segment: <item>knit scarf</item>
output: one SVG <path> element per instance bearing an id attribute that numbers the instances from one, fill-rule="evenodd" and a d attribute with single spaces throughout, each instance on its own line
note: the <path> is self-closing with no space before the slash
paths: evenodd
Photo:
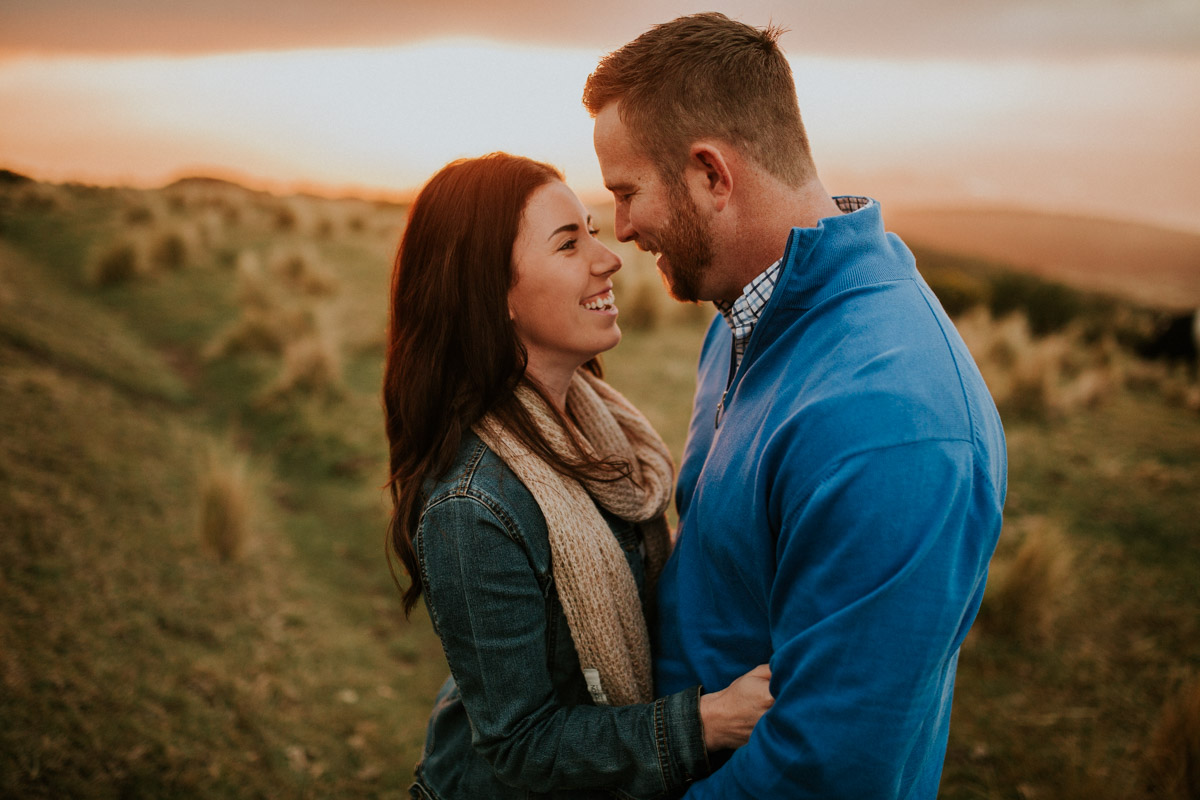
<path id="1" fill-rule="evenodd" d="M 546 520 L 556 586 L 590 692 L 598 704 L 623 705 L 653 701 L 649 638 L 636 584 L 621 547 L 597 507 L 597 503 L 620 518 L 642 524 L 649 584 L 657 577 L 671 548 L 665 515 L 673 480 L 673 464 L 668 449 L 644 416 L 617 391 L 582 368 L 574 374 L 565 403 L 588 454 L 620 459 L 630 465 L 630 477 L 614 481 L 577 481 L 562 474 L 528 449 L 490 414 L 474 426 L 478 435 L 509 467 L 534 496 Z M 541 396 L 523 383 L 516 390 L 517 397 L 555 452 L 568 457 L 572 450 L 566 433 Z"/>

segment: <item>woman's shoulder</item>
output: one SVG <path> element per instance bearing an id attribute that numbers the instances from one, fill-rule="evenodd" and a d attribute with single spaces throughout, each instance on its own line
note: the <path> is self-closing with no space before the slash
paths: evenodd
<path id="1" fill-rule="evenodd" d="M 460 504 L 481 505 L 505 524 L 523 527 L 533 526 L 544 529 L 545 523 L 540 508 L 530 492 L 503 460 L 488 447 L 474 431 L 468 431 L 461 441 L 454 461 L 446 472 L 425 484 L 425 513 L 438 506 Z"/>

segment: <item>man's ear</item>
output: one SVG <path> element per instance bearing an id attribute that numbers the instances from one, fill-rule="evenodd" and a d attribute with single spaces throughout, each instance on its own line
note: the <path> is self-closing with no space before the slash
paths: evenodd
<path id="1" fill-rule="evenodd" d="M 692 174 L 694 188 L 698 188 L 704 196 L 709 197 L 715 211 L 723 210 L 731 195 L 734 183 L 734 178 L 730 160 L 730 153 L 719 143 L 708 141 L 699 141 L 692 144 L 689 154 L 689 169 Z"/>

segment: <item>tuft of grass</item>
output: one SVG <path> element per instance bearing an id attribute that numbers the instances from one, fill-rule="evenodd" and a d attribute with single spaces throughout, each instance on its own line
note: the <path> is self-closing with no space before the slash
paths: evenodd
<path id="1" fill-rule="evenodd" d="M 210 444 L 198 483 L 199 505 L 199 530 L 201 541 L 223 562 L 235 561 L 245 549 L 251 528 L 252 492 L 247 475 L 245 458 Z"/>
<path id="2" fill-rule="evenodd" d="M 189 248 L 183 235 L 178 231 L 168 231 L 159 235 L 152 245 L 150 252 L 150 261 L 153 267 L 170 271 L 178 271 L 186 266 L 189 256 Z"/>
<path id="3" fill-rule="evenodd" d="M 261 403 L 268 405 L 295 393 L 303 393 L 322 398 L 340 397 L 344 389 L 339 339 L 328 314 L 314 315 L 315 326 L 308 334 L 287 343 L 283 351 L 281 368 L 277 377 L 264 391 L 260 399 Z"/>
<path id="4" fill-rule="evenodd" d="M 1078 330 L 1038 337 L 1034 335 L 1024 314 L 1016 313 L 996 321 L 985 308 L 980 307 L 956 319 L 956 326 L 975 359 L 999 409 L 1006 418 L 1042 422 L 1062 418 L 1085 409 L 1093 409 L 1108 401 L 1122 385 L 1123 379 L 1111 336 L 1087 344 Z"/>
<path id="5" fill-rule="evenodd" d="M 143 270 L 143 262 L 138 245 L 132 239 L 124 238 L 113 242 L 98 251 L 86 267 L 86 277 L 90 284 L 102 288 L 124 284 L 136 278 Z"/>
<path id="6" fill-rule="evenodd" d="M 1065 598 L 1070 592 L 1072 567 L 1076 559 L 1073 547 L 1058 527 L 1043 518 L 1033 517 L 1008 526 L 1018 530 L 1005 532 L 1010 540 L 1015 537 L 1020 541 L 1012 557 L 997 556 L 991 566 L 987 588 L 979 614 L 979 623 L 983 629 L 993 634 L 1032 644 L 1049 642 L 1053 639 L 1054 627 Z"/>
<path id="7" fill-rule="evenodd" d="M 337 290 L 338 286 L 336 279 L 321 262 L 314 248 L 293 248 L 280 249 L 273 253 L 268 261 L 268 273 L 282 283 L 282 288 L 292 293 L 316 297 L 333 295 Z"/>
<path id="8" fill-rule="evenodd" d="M 258 256 L 253 251 L 245 251 L 237 259 L 236 276 L 237 284 L 235 296 L 240 310 L 238 318 L 220 331 L 204 348 L 203 355 L 207 361 L 239 353 L 260 352 L 276 354 L 284 352 L 289 343 L 312 333 L 316 329 L 315 310 L 311 303 L 285 293 L 282 286 L 262 269 Z"/>
<path id="9" fill-rule="evenodd" d="M 154 212 L 148 205 L 142 204 L 130 205 L 125 211 L 123 216 L 125 223 L 132 226 L 149 225 L 155 221 L 155 216 Z"/>
<path id="10" fill-rule="evenodd" d="M 1083 312 L 1082 293 L 1057 283 L 1050 282 L 1033 275 L 1008 271 L 994 276 L 991 285 L 990 310 L 995 316 L 1002 317 L 1015 312 L 1025 313 L 1034 334 L 1043 335 L 1063 330 Z"/>
<path id="11" fill-rule="evenodd" d="M 280 202 L 279 204 L 270 210 L 272 225 L 275 231 L 282 233 L 290 232 L 296 229 L 298 224 L 298 218 L 296 212 L 291 206 L 284 202 Z"/>
<path id="12" fill-rule="evenodd" d="M 1200 797 L 1200 678 L 1191 678 L 1163 706 L 1157 726 L 1153 731 L 1145 762 L 1150 787 L 1155 796 L 1167 800 L 1193 800 Z"/>

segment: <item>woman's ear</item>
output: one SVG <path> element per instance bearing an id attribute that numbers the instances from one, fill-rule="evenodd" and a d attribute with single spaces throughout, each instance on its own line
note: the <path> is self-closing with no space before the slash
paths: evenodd
<path id="1" fill-rule="evenodd" d="M 691 146 L 689 154 L 689 170 L 696 188 L 700 190 L 702 196 L 709 197 L 715 211 L 723 210 L 729 201 L 734 182 L 733 170 L 725 148 L 718 143 L 709 141 L 697 141 Z"/>

